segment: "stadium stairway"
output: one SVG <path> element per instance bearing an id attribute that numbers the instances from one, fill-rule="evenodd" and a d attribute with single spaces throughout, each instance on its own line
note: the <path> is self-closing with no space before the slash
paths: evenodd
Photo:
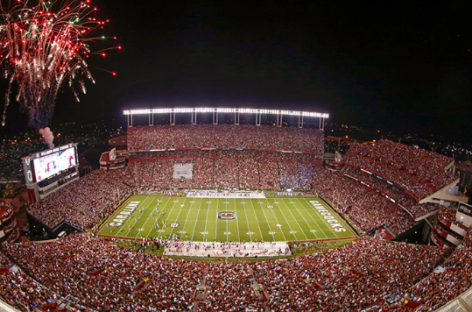
<path id="1" fill-rule="evenodd" d="M 198 307 L 201 305 L 205 305 L 207 303 L 206 301 L 206 297 L 208 292 L 206 290 L 206 278 L 209 270 L 209 266 L 206 267 L 204 274 L 204 278 L 201 283 L 195 290 L 192 295 L 192 300 L 194 304 L 192 308 L 192 312 L 194 312 L 198 311 Z"/>
<path id="2" fill-rule="evenodd" d="M 37 308 L 39 311 L 44 312 L 64 312 L 68 311 L 68 309 L 64 307 L 62 308 L 59 306 L 57 302 L 54 302 Z"/>

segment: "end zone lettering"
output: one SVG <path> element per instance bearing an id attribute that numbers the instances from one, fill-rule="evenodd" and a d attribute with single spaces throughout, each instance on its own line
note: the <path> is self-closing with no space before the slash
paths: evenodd
<path id="1" fill-rule="evenodd" d="M 323 205 L 316 201 L 310 201 L 310 202 L 315 208 L 323 217 L 334 230 L 336 232 L 346 232 L 346 228 L 334 217 L 330 211 L 326 209 Z"/>
<path id="2" fill-rule="evenodd" d="M 110 226 L 119 227 L 117 226 L 122 226 L 123 223 L 125 219 L 129 217 L 134 211 L 138 205 L 139 205 L 140 201 L 132 201 L 124 208 L 123 208 L 120 212 L 110 224 Z"/>

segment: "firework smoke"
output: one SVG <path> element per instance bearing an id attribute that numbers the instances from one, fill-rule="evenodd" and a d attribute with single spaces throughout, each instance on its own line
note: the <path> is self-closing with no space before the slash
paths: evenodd
<path id="1" fill-rule="evenodd" d="M 43 141 L 48 145 L 50 149 L 54 147 L 53 141 L 54 139 L 53 133 L 51 131 L 49 127 L 45 127 L 44 129 L 39 129 L 39 133 L 42 137 Z"/>
<path id="2" fill-rule="evenodd" d="M 16 101 L 20 102 L 21 109 L 28 112 L 30 126 L 40 129 L 48 125 L 54 112 L 55 100 L 60 87 L 65 83 L 70 87 L 77 101 L 79 101 L 77 87 L 84 93 L 86 92 L 84 78 L 94 82 L 85 59 L 95 54 L 106 56 L 104 51 L 115 47 L 108 48 L 100 51 L 92 52 L 89 43 L 96 40 L 108 40 L 102 36 L 91 36 L 96 33 L 108 22 L 98 20 L 91 15 L 97 10 L 90 5 L 91 0 L 56 0 L 48 1 L 36 0 L 34 6 L 30 0 L 17 0 L 11 6 L 7 7 L 0 2 L 0 64 L 4 70 L 4 77 L 10 82 L 6 93 L 2 124 L 5 125 L 6 114 L 13 88 L 17 88 Z"/>

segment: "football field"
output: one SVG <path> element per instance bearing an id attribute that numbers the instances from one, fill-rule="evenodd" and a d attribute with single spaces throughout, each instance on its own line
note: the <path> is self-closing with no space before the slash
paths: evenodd
<path id="1" fill-rule="evenodd" d="M 169 238 L 177 234 L 181 240 L 200 241 L 238 242 L 261 241 L 291 241 L 330 240 L 355 238 L 356 234 L 337 214 L 318 199 L 313 197 L 301 198 L 212 198 L 170 197 L 149 195 L 134 195 L 125 202 L 106 222 L 100 229 L 98 234 L 107 237 L 117 237 L 131 239 Z"/>

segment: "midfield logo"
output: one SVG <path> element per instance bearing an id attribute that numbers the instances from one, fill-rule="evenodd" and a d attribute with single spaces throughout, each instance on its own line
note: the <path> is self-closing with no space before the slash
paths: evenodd
<path id="1" fill-rule="evenodd" d="M 218 213 L 218 218 L 221 220 L 235 220 L 236 218 L 236 213 L 231 211 L 222 211 Z"/>

